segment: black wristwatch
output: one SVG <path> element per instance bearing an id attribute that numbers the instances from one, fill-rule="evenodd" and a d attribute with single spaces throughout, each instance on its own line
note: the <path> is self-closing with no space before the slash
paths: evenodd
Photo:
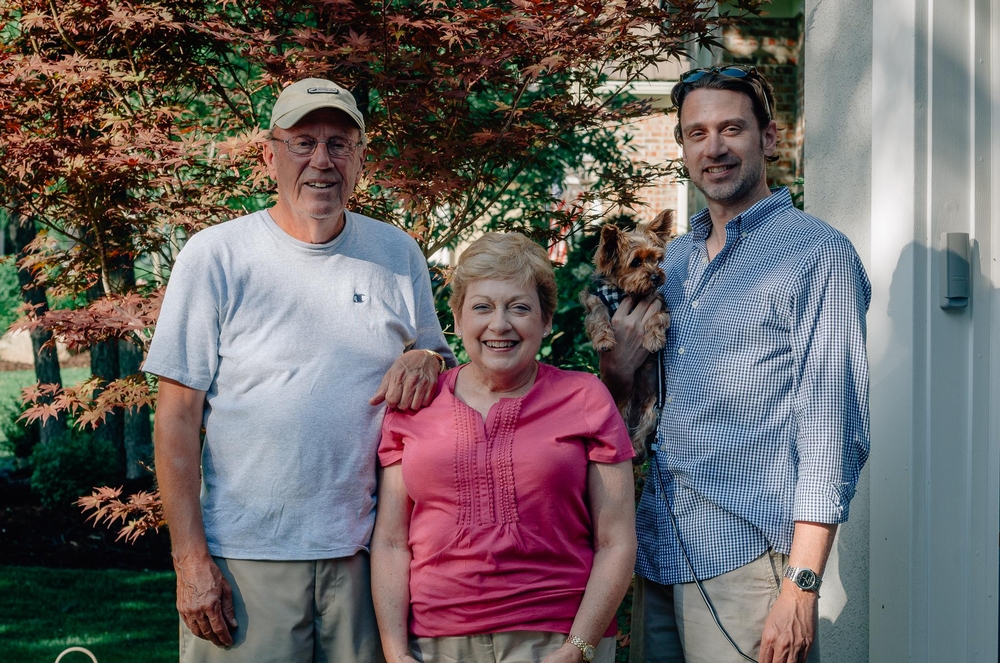
<path id="1" fill-rule="evenodd" d="M 823 579 L 812 570 L 808 568 L 792 567 L 790 566 L 785 569 L 784 577 L 788 578 L 801 590 L 805 591 L 818 592 Z"/>

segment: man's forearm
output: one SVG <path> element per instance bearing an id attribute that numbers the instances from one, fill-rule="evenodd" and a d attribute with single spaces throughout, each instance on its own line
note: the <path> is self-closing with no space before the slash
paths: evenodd
<path id="1" fill-rule="evenodd" d="M 795 525 L 791 552 L 789 556 L 789 566 L 809 568 L 821 576 L 824 572 L 837 530 L 838 524 L 827 524 L 808 522 L 796 522 Z"/>
<path id="2" fill-rule="evenodd" d="M 780 594 L 767 618 L 761 640 L 759 663 L 784 663 L 804 660 L 815 641 L 818 616 L 818 592 L 799 589 L 789 578 L 783 578 Z M 809 568 L 820 576 L 824 572 L 838 525 L 796 521 L 789 566 Z"/>
<path id="3" fill-rule="evenodd" d="M 159 401 L 154 425 L 154 441 L 156 474 L 166 519 L 170 530 L 172 549 L 175 560 L 189 558 L 208 558 L 208 552 L 200 506 L 200 433 L 204 394 L 175 383 L 161 380 Z"/>
<path id="4" fill-rule="evenodd" d="M 157 477 L 165 515 L 170 530 L 172 554 L 177 581 L 177 607 L 180 617 L 195 636 L 206 639 L 221 648 L 233 644 L 232 632 L 239 627 L 235 615 L 231 587 L 209 554 L 200 507 L 200 435 L 205 393 L 185 386 L 172 380 L 161 378 L 154 430 L 154 445 Z"/>
<path id="5" fill-rule="evenodd" d="M 176 452 L 168 454 L 157 451 L 155 460 L 157 479 L 163 504 L 165 518 L 169 526 L 172 552 L 175 559 L 184 559 L 190 557 L 208 557 L 208 551 L 201 513 L 199 464 L 197 460 Z"/>

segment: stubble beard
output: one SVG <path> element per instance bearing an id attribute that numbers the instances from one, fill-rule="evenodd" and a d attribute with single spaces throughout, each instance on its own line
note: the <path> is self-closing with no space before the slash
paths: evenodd
<path id="1" fill-rule="evenodd" d="M 737 163 L 739 174 L 735 180 L 711 184 L 707 183 L 704 173 L 700 172 L 697 178 L 691 173 L 691 181 L 704 195 L 708 201 L 729 205 L 734 204 L 751 197 L 761 182 L 766 180 L 766 160 L 764 153 L 763 136 L 758 153 Z"/>
<path id="2" fill-rule="evenodd" d="M 704 174 L 691 180 L 705 196 L 707 200 L 718 203 L 729 204 L 736 203 L 751 196 L 764 176 L 764 161 L 761 157 L 760 164 L 753 168 L 747 168 L 747 162 L 743 161 L 738 165 L 739 175 L 735 180 L 716 183 L 707 183 Z"/>

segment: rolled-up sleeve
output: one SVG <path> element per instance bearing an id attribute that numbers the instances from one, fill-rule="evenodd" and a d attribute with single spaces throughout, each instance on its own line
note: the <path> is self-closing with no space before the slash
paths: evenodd
<path id="1" fill-rule="evenodd" d="M 869 382 L 866 346 L 866 316 L 870 302 L 871 288 L 860 259 L 848 240 L 838 235 L 823 243 L 806 259 L 793 303 L 792 351 L 795 364 L 794 408 L 798 429 L 794 454 L 798 455 L 793 520 L 833 524 L 845 522 L 861 471 L 870 450 L 869 405 Z"/>

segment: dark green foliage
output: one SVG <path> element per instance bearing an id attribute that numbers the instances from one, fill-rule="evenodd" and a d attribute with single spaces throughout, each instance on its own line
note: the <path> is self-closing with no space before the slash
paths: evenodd
<path id="1" fill-rule="evenodd" d="M 38 494 L 43 505 L 47 507 L 70 507 L 81 495 L 88 494 L 93 486 L 107 485 L 115 479 L 114 469 L 107 460 L 114 457 L 114 449 L 109 441 L 95 436 L 92 431 L 70 427 L 60 436 L 47 444 L 35 446 L 31 459 L 33 470 L 31 478 L 31 489 Z"/>
<path id="2" fill-rule="evenodd" d="M 597 245 L 600 229 L 596 233 L 570 238 L 570 247 L 565 264 L 556 268 L 556 278 L 559 295 L 558 305 L 553 318 L 553 332 L 541 349 L 541 354 L 545 361 L 561 368 L 598 373 L 598 357 L 586 334 L 584 326 L 585 310 L 579 299 L 579 292 L 589 287 L 594 273 L 593 258 Z"/>
<path id="3" fill-rule="evenodd" d="M 446 338 L 459 364 L 467 362 L 468 358 L 461 341 L 455 333 L 453 316 L 448 301 L 451 294 L 451 289 L 447 282 L 447 274 L 443 268 L 433 265 L 430 269 L 435 305 L 439 321 Z"/>
<path id="4" fill-rule="evenodd" d="M 39 440 L 39 426 L 37 422 L 26 426 L 18 420 L 24 409 L 19 397 L 11 396 L 6 401 L 0 404 L 0 431 L 6 439 L 0 442 L 0 448 L 14 456 L 19 465 L 26 464 Z"/>
<path id="5" fill-rule="evenodd" d="M 615 663 L 628 663 L 630 655 L 631 629 L 631 619 L 633 603 L 634 589 L 634 582 L 630 584 L 626 594 L 616 614 L 616 622 L 618 629 L 617 639 L 618 643 L 615 654 Z"/>
<path id="6" fill-rule="evenodd" d="M 791 194 L 793 205 L 800 210 L 804 210 L 804 178 L 800 177 L 785 185 L 789 188 Z"/>
<path id="7" fill-rule="evenodd" d="M 16 266 L 11 256 L 0 261 L 0 334 L 4 333 L 18 318 L 18 311 L 22 301 Z"/>

